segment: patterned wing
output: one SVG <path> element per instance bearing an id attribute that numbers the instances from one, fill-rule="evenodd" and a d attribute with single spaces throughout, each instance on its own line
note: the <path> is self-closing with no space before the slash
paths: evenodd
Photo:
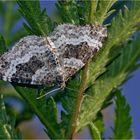
<path id="1" fill-rule="evenodd" d="M 95 25 L 77 26 L 68 24 L 58 25 L 57 27 L 51 35 L 50 37 L 56 47 L 57 50 L 59 55 L 59 58 L 61 58 L 61 64 L 64 70 L 64 77 L 65 81 L 67 80 L 73 75 L 80 69 L 84 66 L 87 61 L 95 55 L 98 50 L 102 47 L 102 43 L 107 36 L 107 29 L 104 27 L 100 25 Z"/>
<path id="2" fill-rule="evenodd" d="M 51 85 L 56 84 L 60 85 L 64 82 L 63 79 L 63 74 L 56 55 L 55 52 L 55 48 L 52 47 L 48 38 L 39 37 L 35 36 L 27 36 L 22 39 L 8 52 L 4 54 L 0 57 L 0 78 L 6 81 L 18 83 L 28 84 L 37 85 L 45 85 L 43 84 Z"/>
<path id="3" fill-rule="evenodd" d="M 8 52 L 4 54 L 0 57 L 0 78 L 6 81 L 26 84 L 39 85 L 57 85 L 63 87 L 68 79 L 75 74 L 78 70 L 82 68 L 89 59 L 93 57 L 96 52 L 102 47 L 102 43 L 107 35 L 107 30 L 103 26 L 89 25 L 83 26 L 79 26 L 67 24 L 63 24 L 56 27 L 50 36 L 48 37 L 27 36 L 22 39 Z"/>

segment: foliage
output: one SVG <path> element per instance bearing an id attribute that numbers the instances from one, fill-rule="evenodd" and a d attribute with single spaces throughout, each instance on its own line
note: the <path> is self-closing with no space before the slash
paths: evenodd
<path id="1" fill-rule="evenodd" d="M 97 115 L 97 119 L 93 122 L 90 122 L 89 127 L 91 134 L 92 138 L 95 139 L 101 139 L 104 131 L 104 126 L 103 117 L 102 113 L 99 112 Z"/>
<path id="2" fill-rule="evenodd" d="M 62 24 L 63 22 L 66 23 L 79 24 L 79 19 L 77 6 L 75 0 L 67 0 L 63 1 L 59 0 L 57 4 L 56 2 L 56 6 L 58 10 L 59 14 L 62 19 Z"/>
<path id="3" fill-rule="evenodd" d="M 29 113 L 29 106 L 27 107 L 25 102 L 18 96 L 13 88 L 11 88 L 10 84 L 6 82 L 0 81 L 0 94 L 5 94 L 4 99 L 1 96 L 1 102 L 3 109 L 2 111 L 0 108 L 0 115 L 2 115 L 1 121 L 1 125 L 2 127 L 0 127 L 1 134 L 0 138 L 5 139 L 19 139 L 21 138 L 14 128 L 18 125 L 18 123 L 23 121 L 29 119 L 29 115 L 31 112 Z M 15 1 L 0 1 L 0 20 L 1 24 L 0 29 L 0 38 L 0 55 L 4 52 L 8 50 L 11 46 L 13 44 L 22 37 L 26 35 L 27 35 L 27 33 L 24 28 L 25 27 L 17 27 L 18 24 L 21 19 L 21 17 L 19 13 L 16 9 L 17 6 Z M 16 108 L 11 107 L 9 102 L 6 102 L 6 110 L 3 101 L 4 100 L 7 100 L 7 98 L 13 99 L 17 101 L 17 100 L 26 106 L 25 107 L 20 113 L 20 111 L 16 111 L 15 113 Z M 20 114 L 23 113 L 23 111 L 26 115 L 26 117 L 22 114 L 22 115 Z M 27 116 L 27 109 L 28 111 L 28 119 Z M 5 126 L 4 130 L 3 128 L 3 126 Z M 25 111 L 26 109 L 26 113 Z M 7 119 L 6 117 L 7 115 Z"/>
<path id="4" fill-rule="evenodd" d="M 132 42 L 133 43 L 127 44 L 121 50 L 121 55 L 114 60 L 109 66 L 108 64 L 107 70 L 104 74 L 97 79 L 95 84 L 88 89 L 87 92 L 88 95 L 85 95 L 85 98 L 83 102 L 83 105 L 81 105 L 81 113 L 79 119 L 79 124 L 80 124 L 78 128 L 79 129 L 88 124 L 89 122 L 90 124 L 90 120 L 94 120 L 96 117 L 97 112 L 101 109 L 102 105 L 102 104 L 113 89 L 117 88 L 120 84 L 124 82 L 126 79 L 129 73 L 133 71 L 140 66 L 136 62 L 140 59 L 140 55 L 139 42 L 140 41 L 139 36 Z"/>
<path id="5" fill-rule="evenodd" d="M 1 93 L 0 98 L 0 139 L 5 139 L 9 140 L 14 139 L 21 139 L 20 133 L 15 129 L 15 122 L 13 117 L 10 117 L 7 115 L 5 105 L 3 100 L 3 96 Z"/>
<path id="6" fill-rule="evenodd" d="M 102 24 L 105 19 L 111 15 L 114 11 L 115 10 L 110 10 L 110 9 L 112 6 L 116 1 L 117 0 L 100 1 L 102 0 L 90 1 L 85 0 L 76 2 L 75 0 L 67 0 L 63 1 L 59 0 L 57 4 L 56 2 L 56 6 L 58 10 L 60 17 L 61 15 L 62 21 L 62 22 L 66 23 L 79 24 L 90 24 L 95 23 Z"/>
<path id="7" fill-rule="evenodd" d="M 114 134 L 113 139 L 131 139 L 132 137 L 132 130 L 130 130 L 131 125 L 132 121 L 132 119 L 130 115 L 129 114 L 130 110 L 130 106 L 127 104 L 124 96 L 122 96 L 120 91 L 117 91 L 116 94 L 115 105 L 116 103 L 115 114 L 115 126 L 113 130 Z"/>
<path id="8" fill-rule="evenodd" d="M 135 1 L 134 0 L 132 7 L 131 5 L 131 10 L 127 10 L 129 9 L 125 6 L 123 10 L 124 10 L 124 16 L 121 10 L 119 11 L 118 15 L 115 16 L 111 22 L 111 27 L 109 27 L 108 32 L 108 38 L 104 45 L 104 47 L 99 53 L 97 57 L 91 62 L 89 70 L 90 77 L 89 81 L 89 85 L 93 83 L 96 78 L 104 72 L 105 72 L 106 69 L 105 68 L 106 64 L 111 60 L 119 54 L 120 48 L 122 45 L 121 44 L 127 40 L 130 39 L 130 35 L 137 31 L 139 27 L 138 24 L 140 20 L 140 19 L 139 15 L 140 11 L 138 8 L 138 7 L 140 3 Z M 112 54 L 114 55 L 111 55 Z"/>
<path id="9" fill-rule="evenodd" d="M 139 47 L 140 41 L 140 37 L 138 33 L 135 33 L 139 30 L 140 14 L 140 2 L 136 1 L 130 1 L 129 8 L 125 5 L 118 9 L 114 5 L 125 3 L 124 2 L 115 0 L 102 1 L 102 0 L 91 1 L 81 0 L 83 1 L 71 0 L 59 0 L 56 4 L 61 21 L 61 23 L 69 23 L 78 25 L 93 24 L 104 24 L 107 19 L 108 21 L 108 26 L 106 25 L 108 32 L 108 36 L 101 49 L 92 60 L 89 61 L 82 70 L 81 70 L 67 82 L 64 90 L 59 92 L 55 97 L 51 97 L 47 99 L 44 97 L 37 99 L 38 95 L 41 94 L 37 87 L 33 87 L 13 86 L 17 91 L 29 105 L 45 127 L 45 131 L 51 139 L 73 139 L 76 133 L 78 133 L 83 127 L 89 126 L 91 134 L 93 139 L 102 139 L 104 130 L 103 116 L 101 114 L 102 110 L 110 105 L 112 100 L 116 94 L 115 122 L 115 126 L 113 130 L 114 133 L 113 138 L 126 138 L 131 139 L 132 135 L 132 131 L 130 130 L 131 122 L 131 118 L 129 114 L 130 108 L 126 103 L 125 99 L 117 89 L 130 78 L 130 74 L 139 67 L 138 61 L 140 60 L 140 51 Z M 32 1 L 26 1 L 16 0 L 19 6 L 19 10 L 21 14 L 25 19 L 27 23 L 23 24 L 29 34 L 42 35 L 40 36 L 48 35 L 52 31 L 54 26 L 53 22 L 47 14 L 45 8 L 42 11 L 38 0 Z M 2 35 L 0 38 L 0 46 L 2 51 L 5 51 L 6 44 Z M 57 105 L 58 101 L 62 105 L 63 109 L 60 116 L 60 120 L 59 122 Z M 9 32 L 12 30 L 9 27 Z M 136 37 L 133 37 L 134 33 Z M 1 10 L 3 10 L 2 6 Z"/>
<path id="10" fill-rule="evenodd" d="M 22 37 L 27 34 L 24 29 L 25 28 L 21 27 L 16 30 L 15 27 L 18 23 L 20 19 L 21 21 L 21 17 L 18 11 L 16 10 L 15 9 L 16 5 L 15 5 L 16 3 L 12 1 L 13 2 L 9 1 L 5 2 L 4 1 L 0 1 L 0 17 L 1 21 L 4 21 L 1 24 L 1 25 L 0 29 L 2 34 L 5 39 L 6 48 L 7 50 L 9 46 L 14 43 Z"/>
<path id="11" fill-rule="evenodd" d="M 49 135 L 51 138 L 56 138 L 60 137 L 61 139 L 61 136 L 59 130 L 58 121 L 57 119 L 58 115 L 57 117 L 57 112 L 56 103 L 55 103 L 53 98 L 50 98 L 47 102 L 45 98 L 37 99 L 38 95 L 38 90 L 34 88 L 29 87 L 27 88 L 28 87 L 15 86 L 15 88 L 20 95 L 27 101 L 32 108 L 36 114 L 37 115 L 38 115 L 41 121 L 47 129 L 46 130 L 46 131 Z"/>
<path id="12" fill-rule="evenodd" d="M 21 14 L 26 20 L 28 22 L 29 26 L 28 25 L 24 23 L 24 26 L 30 34 L 41 35 L 46 35 L 52 31 L 53 24 L 52 23 L 50 19 L 46 14 L 46 9 L 41 10 L 40 5 L 38 0 L 32 1 L 26 1 L 18 0 L 17 2 L 19 6 L 19 10 Z"/>

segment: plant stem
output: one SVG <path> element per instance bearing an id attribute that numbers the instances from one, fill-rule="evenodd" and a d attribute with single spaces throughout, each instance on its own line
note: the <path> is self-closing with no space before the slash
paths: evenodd
<path id="1" fill-rule="evenodd" d="M 92 0 L 94 1 L 91 1 L 91 9 L 89 17 L 89 23 L 92 23 L 94 18 L 94 10 L 96 5 L 96 1 Z"/>
<path id="2" fill-rule="evenodd" d="M 87 62 L 83 70 L 82 80 L 81 83 L 80 88 L 79 95 L 76 101 L 76 105 L 75 110 L 72 117 L 72 121 L 71 132 L 70 139 L 73 139 L 75 135 L 76 131 L 77 124 L 77 120 L 79 115 L 81 104 L 83 99 L 83 95 L 85 91 L 88 81 L 88 68 L 89 62 Z M 96 6 L 95 1 L 91 1 L 91 9 L 89 17 L 89 23 L 93 23 L 92 22 L 94 16 L 94 14 L 95 4 Z"/>
<path id="3" fill-rule="evenodd" d="M 77 124 L 77 120 L 79 115 L 81 105 L 83 97 L 83 94 L 86 88 L 88 76 L 88 63 L 87 63 L 84 68 L 83 71 L 80 88 L 79 95 L 76 101 L 76 105 L 75 110 L 72 116 L 71 132 L 70 139 L 73 139 L 75 135 L 76 131 Z"/>

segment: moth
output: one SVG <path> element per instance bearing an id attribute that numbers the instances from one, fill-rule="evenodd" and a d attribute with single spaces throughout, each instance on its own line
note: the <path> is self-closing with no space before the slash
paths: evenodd
<path id="1" fill-rule="evenodd" d="M 90 25 L 80 26 L 69 24 L 61 24 L 63 25 L 58 25 L 50 35 L 45 37 L 41 37 L 33 35 L 31 36 L 27 36 L 23 38 L 18 42 L 7 52 L 0 56 L 0 79 L 6 81 L 30 85 L 47 85 L 51 86 L 56 85 L 59 87 L 64 87 L 66 81 L 84 66 L 89 59 L 90 59 L 99 51 L 103 44 L 102 44 L 107 36 L 107 29 L 101 25 L 93 25 L 95 24 Z"/>

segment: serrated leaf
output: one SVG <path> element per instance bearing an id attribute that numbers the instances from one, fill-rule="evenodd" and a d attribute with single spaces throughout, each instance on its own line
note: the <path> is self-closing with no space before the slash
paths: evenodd
<path id="1" fill-rule="evenodd" d="M 139 66 L 137 63 L 137 62 L 140 58 L 140 51 L 139 47 L 140 41 L 140 36 L 138 36 L 132 43 L 128 44 L 124 47 L 123 47 L 121 51 L 121 55 L 114 60 L 107 68 L 107 72 L 105 73 L 97 79 L 95 84 L 88 89 L 86 93 L 88 95 L 85 95 L 83 103 L 81 107 L 81 113 L 79 117 L 79 125 L 77 129 L 77 131 L 81 128 L 85 126 L 97 117 L 96 116 L 97 112 L 101 109 L 104 102 L 113 89 L 114 89 L 121 85 L 127 77 L 128 75 L 139 67 Z"/>
<path id="2" fill-rule="evenodd" d="M 114 4 L 118 1 L 116 0 L 100 0 L 98 1 L 98 5 L 93 21 L 93 23 L 99 24 L 103 24 L 103 23 L 105 20 L 106 19 L 116 10 L 114 9 L 110 10 L 113 5 Z"/>
<path id="3" fill-rule="evenodd" d="M 119 54 L 119 50 L 121 49 L 115 49 L 120 46 L 121 46 L 122 43 L 129 39 L 130 35 L 131 35 L 136 31 L 137 31 L 139 27 L 138 24 L 140 21 L 140 8 L 139 10 L 140 3 L 136 1 L 133 1 L 131 7 L 129 11 L 127 7 L 124 7 L 124 13 L 123 15 L 121 10 L 118 15 L 114 17 L 111 23 L 111 27 L 108 28 L 108 36 L 106 41 L 103 46 L 103 48 L 93 59 L 89 65 L 89 76 L 88 85 L 92 85 L 96 78 L 104 72 L 105 72 L 106 68 L 105 67 L 109 60 L 115 57 Z M 115 53 L 115 54 L 112 53 L 116 52 Z"/>
<path id="4" fill-rule="evenodd" d="M 29 33 L 37 35 L 44 35 L 44 36 L 49 34 L 52 30 L 53 28 L 53 24 L 51 20 L 46 13 L 46 9 L 41 10 L 41 9 L 40 5 L 39 0 L 31 1 L 27 1 L 17 0 L 17 2 L 19 6 L 19 10 L 21 14 L 25 19 L 28 23 L 28 25 L 24 23 L 26 28 Z"/>
<path id="5" fill-rule="evenodd" d="M 124 96 L 122 96 L 120 91 L 117 91 L 116 94 L 115 105 L 116 103 L 115 112 L 115 125 L 113 129 L 114 135 L 113 134 L 113 139 L 131 139 L 132 137 L 132 130 L 130 129 L 132 122 L 132 117 L 130 115 L 130 108 L 129 104 L 126 103 L 126 100 Z"/>
<path id="6" fill-rule="evenodd" d="M 46 132 L 48 132 L 48 134 L 50 137 L 51 138 L 61 138 L 61 134 L 59 128 L 59 126 L 57 118 L 58 117 L 57 114 L 57 109 L 56 104 L 53 98 L 50 98 L 50 99 L 46 101 L 45 97 L 40 99 L 37 99 L 38 95 L 38 90 L 34 88 L 28 87 L 14 86 L 16 90 L 27 102 L 31 107 L 36 114 L 38 116 L 40 120 L 46 128 Z"/>
<path id="7" fill-rule="evenodd" d="M 14 118 L 7 115 L 5 105 L 3 99 L 4 101 L 3 96 L 4 95 L 0 94 L 0 139 L 9 139 L 7 140 L 16 139 L 21 139 L 21 136 L 18 130 L 15 129 L 15 122 Z"/>

